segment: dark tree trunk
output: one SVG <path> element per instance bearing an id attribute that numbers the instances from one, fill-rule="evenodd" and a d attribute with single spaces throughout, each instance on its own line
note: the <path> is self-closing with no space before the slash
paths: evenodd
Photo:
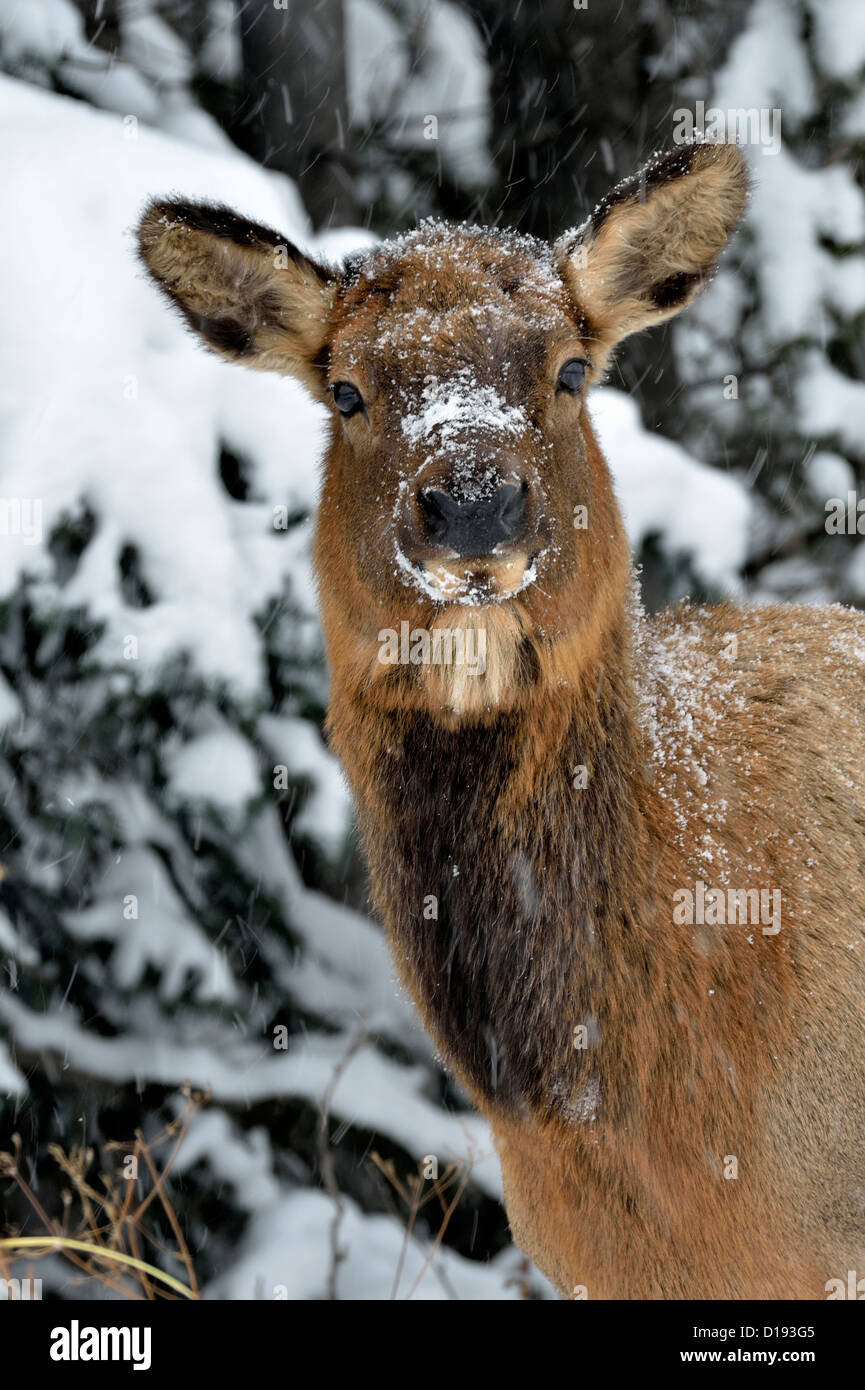
<path id="1" fill-rule="evenodd" d="M 691 62 L 702 74 L 719 66 L 732 37 L 739 31 L 748 0 L 730 0 L 722 7 L 695 6 L 694 0 L 661 0 L 649 7 L 612 0 L 589 0 L 584 9 L 575 7 L 574 0 L 545 0 L 544 5 L 502 5 L 499 0 L 462 0 L 463 7 L 472 14 L 483 36 L 492 73 L 493 137 L 490 145 L 500 178 L 480 216 L 549 240 L 582 220 L 611 186 L 634 171 L 655 149 L 672 144 L 673 112 L 681 101 Z M 619 354 L 612 381 L 639 398 L 646 424 L 676 435 L 681 432 L 679 385 L 667 328 L 631 340 Z M 706 77 L 696 95 L 710 96 Z M 693 24 L 699 14 L 699 40 Z"/>
<path id="2" fill-rule="evenodd" d="M 345 59 L 343 0 L 287 0 L 287 8 L 275 8 L 272 0 L 241 0 L 240 19 L 244 66 L 244 96 L 233 136 L 261 164 L 289 175 L 296 181 L 310 217 L 317 228 L 356 221 L 357 211 L 349 168 L 349 138 Z"/>
<path id="3" fill-rule="evenodd" d="M 118 0 L 74 0 L 76 7 L 83 15 L 86 36 L 89 42 L 98 49 L 114 53 L 120 51 L 120 32 L 118 12 Z"/>

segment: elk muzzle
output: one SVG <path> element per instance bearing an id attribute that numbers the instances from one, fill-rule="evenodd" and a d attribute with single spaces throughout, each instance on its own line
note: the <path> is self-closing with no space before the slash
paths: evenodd
<path id="1" fill-rule="evenodd" d="M 503 483 L 489 498 L 461 500 L 449 492 L 436 488 L 422 488 L 418 494 L 418 503 L 429 541 L 461 558 L 473 558 L 492 555 L 498 547 L 517 545 L 524 535 L 526 518 L 527 485 L 523 483 Z"/>
<path id="2" fill-rule="evenodd" d="M 406 495 L 398 528 L 398 548 L 404 568 L 426 593 L 440 599 L 477 604 L 504 599 L 522 590 L 534 577 L 533 563 L 545 543 L 536 495 L 537 487 L 523 476 L 523 469 L 508 459 L 505 467 L 488 466 L 481 475 L 459 470 L 429 469 L 416 478 L 411 492 Z"/>

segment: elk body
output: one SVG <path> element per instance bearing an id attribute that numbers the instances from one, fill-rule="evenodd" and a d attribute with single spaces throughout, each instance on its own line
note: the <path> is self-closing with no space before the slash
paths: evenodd
<path id="1" fill-rule="evenodd" d="M 865 876 L 865 617 L 839 607 L 683 608 L 646 621 L 634 598 L 626 533 L 584 400 L 620 340 L 683 309 L 712 271 L 746 204 L 746 172 L 735 146 L 698 144 L 661 155 L 610 194 L 581 229 L 552 246 L 497 231 L 431 223 L 331 270 L 221 207 L 154 202 L 139 228 L 144 264 L 206 343 L 233 362 L 296 375 L 332 412 L 315 557 L 332 681 L 329 733 L 352 783 L 374 895 L 398 968 L 442 1054 L 493 1126 L 514 1238 L 566 1296 L 637 1298 L 825 1298 L 827 1280 L 865 1271 L 865 944 L 861 938 Z M 461 633 L 483 647 L 483 662 L 435 661 L 435 637 L 453 644 Z M 406 623 L 416 659 L 382 660 L 383 643 Z"/>

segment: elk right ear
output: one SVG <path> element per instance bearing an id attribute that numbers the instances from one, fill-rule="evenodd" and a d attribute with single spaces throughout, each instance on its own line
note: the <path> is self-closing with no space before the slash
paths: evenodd
<path id="1" fill-rule="evenodd" d="M 688 305 L 712 275 L 718 259 L 742 216 L 748 195 L 747 167 L 741 150 L 732 143 L 694 143 L 657 155 L 639 172 L 612 190 L 581 229 L 560 239 L 555 248 L 560 270 L 586 323 L 586 341 L 593 344 L 592 359 L 600 372 L 615 344 L 635 332 L 671 317 Z"/>
<path id="2" fill-rule="evenodd" d="M 222 205 L 179 201 L 154 201 L 146 208 L 138 227 L 140 257 L 151 276 L 206 345 L 233 363 L 295 376 L 319 398 L 324 392 L 325 377 L 323 368 L 337 286 L 337 277 L 269 228 L 244 220 Z"/>

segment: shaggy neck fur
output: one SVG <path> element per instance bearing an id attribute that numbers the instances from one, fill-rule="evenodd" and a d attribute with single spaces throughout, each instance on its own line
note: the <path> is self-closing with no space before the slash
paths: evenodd
<path id="1" fill-rule="evenodd" d="M 445 1056 L 478 1096 L 500 1109 L 538 1108 L 579 1115 L 593 1106 L 604 1082 L 594 1060 L 600 1054 L 620 1075 L 631 1032 L 620 997 L 622 980 L 628 983 L 628 1010 L 640 1007 L 639 993 L 654 988 L 646 928 L 633 907 L 638 890 L 644 907 L 651 895 L 650 847 L 644 830 L 635 780 L 641 763 L 623 622 L 607 639 L 603 656 L 582 673 L 582 689 L 537 690 L 521 705 L 486 723 L 466 722 L 449 729 L 423 711 L 401 711 L 385 716 L 356 697 L 349 710 L 336 701 L 331 720 L 335 744 L 354 782 L 376 905 L 392 935 L 398 965 Z M 599 1030 L 610 1030 L 618 1042 L 595 1053 Z M 574 1047 L 577 1027 L 585 1028 L 586 1047 Z"/>

